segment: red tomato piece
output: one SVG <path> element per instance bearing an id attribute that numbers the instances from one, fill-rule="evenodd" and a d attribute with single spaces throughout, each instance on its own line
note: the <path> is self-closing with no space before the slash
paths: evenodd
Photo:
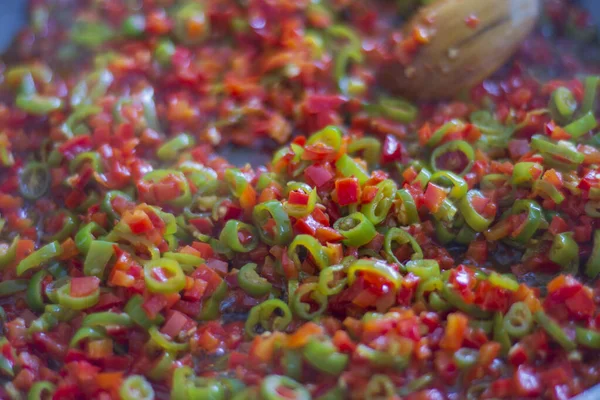
<path id="1" fill-rule="evenodd" d="M 70 295 L 73 297 L 84 297 L 92 293 L 99 288 L 100 283 L 100 279 L 94 276 L 88 277 L 75 277 L 71 278 L 70 285 Z"/>

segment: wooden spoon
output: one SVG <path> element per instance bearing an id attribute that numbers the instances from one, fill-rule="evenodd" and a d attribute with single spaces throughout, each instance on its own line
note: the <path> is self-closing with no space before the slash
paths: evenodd
<path id="1" fill-rule="evenodd" d="M 420 46 L 411 62 L 403 65 L 398 59 L 393 59 L 382 68 L 379 75 L 380 82 L 397 94 L 408 98 L 425 100 L 452 97 L 486 78 L 504 64 L 534 27 L 540 11 L 539 0 L 439 0 L 419 10 L 407 25 L 406 32 L 411 35 L 416 30 L 427 32 L 428 42 Z"/>

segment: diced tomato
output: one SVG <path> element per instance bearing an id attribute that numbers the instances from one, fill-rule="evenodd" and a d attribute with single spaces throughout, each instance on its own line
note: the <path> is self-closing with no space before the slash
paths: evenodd
<path id="1" fill-rule="evenodd" d="M 549 297 L 556 301 L 561 302 L 572 296 L 576 293 L 582 288 L 582 284 L 576 279 L 570 275 L 559 275 L 551 281 L 547 285 Z"/>
<path id="2" fill-rule="evenodd" d="M 100 279 L 94 276 L 87 277 L 75 277 L 71 278 L 70 285 L 70 295 L 73 297 L 84 297 L 91 294 L 99 288 L 100 283 Z"/>
<path id="3" fill-rule="evenodd" d="M 360 197 L 360 186 L 357 179 L 353 177 L 348 178 L 343 178 L 335 180 L 335 187 L 337 199 L 337 203 L 341 206 L 344 206 L 352 204 L 357 203 Z"/>
<path id="4" fill-rule="evenodd" d="M 596 309 L 596 305 L 594 301 L 592 292 L 584 287 L 582 287 L 575 293 L 564 301 L 567 308 L 570 312 L 572 316 L 578 319 L 586 319 L 591 317 L 595 315 Z"/>
<path id="5" fill-rule="evenodd" d="M 406 154 L 406 150 L 404 146 L 395 136 L 391 135 L 386 135 L 383 142 L 381 160 L 384 165 L 391 162 L 402 161 Z"/>
<path id="6" fill-rule="evenodd" d="M 214 252 L 210 244 L 201 242 L 194 241 L 191 246 L 199 252 L 201 257 L 205 259 L 207 259 L 213 257 L 214 253 Z"/>
<path id="7" fill-rule="evenodd" d="M 175 310 L 171 310 L 167 319 L 161 330 L 162 333 L 171 337 L 172 338 L 176 338 L 186 327 L 188 328 L 195 325 L 193 321 L 181 312 Z"/>
<path id="8" fill-rule="evenodd" d="M 516 389 L 517 394 L 521 396 L 530 397 L 538 397 L 542 392 L 542 387 L 540 382 L 534 370 L 530 367 L 520 365 L 514 375 L 514 381 Z"/>
<path id="9" fill-rule="evenodd" d="M 307 168 L 304 172 L 305 177 L 314 183 L 316 187 L 320 188 L 330 181 L 334 176 L 332 172 L 329 169 L 322 165 L 312 165 Z"/>
<path id="10" fill-rule="evenodd" d="M 440 343 L 440 347 L 445 350 L 456 351 L 462 346 L 468 324 L 468 318 L 464 315 L 460 313 L 450 313 L 447 318 L 447 323 L 444 336 Z"/>
<path id="11" fill-rule="evenodd" d="M 555 235 L 568 231 L 568 225 L 564 219 L 559 216 L 555 215 L 552 219 L 548 229 L 551 234 Z"/>
<path id="12" fill-rule="evenodd" d="M 436 213 L 439 209 L 445 199 L 446 199 L 447 195 L 446 191 L 441 187 L 431 182 L 427 186 L 424 196 L 424 204 L 432 213 Z"/>
<path id="13" fill-rule="evenodd" d="M 301 205 L 307 205 L 309 201 L 309 195 L 301 191 L 298 191 L 294 190 L 289 193 L 289 196 L 288 200 L 290 204 Z"/>

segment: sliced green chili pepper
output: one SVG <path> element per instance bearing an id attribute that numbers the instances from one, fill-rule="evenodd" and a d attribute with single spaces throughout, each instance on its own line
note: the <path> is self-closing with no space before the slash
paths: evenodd
<path id="1" fill-rule="evenodd" d="M 187 134 L 183 133 L 174 137 L 159 147 L 156 154 L 158 158 L 162 161 L 174 160 L 178 155 L 181 151 L 194 146 L 195 142 L 194 138 Z"/>
<path id="2" fill-rule="evenodd" d="M 62 226 L 59 231 L 54 233 L 51 235 L 44 235 L 44 240 L 49 242 L 56 241 L 61 242 L 70 237 L 73 232 L 77 226 L 77 220 L 74 214 L 69 211 L 64 210 L 60 210 L 53 214 L 54 216 L 59 215 L 63 215 Z"/>
<path id="3" fill-rule="evenodd" d="M 94 222 L 91 222 L 80 228 L 74 237 L 76 246 L 81 253 L 87 254 L 91 246 L 95 239 L 94 234 L 100 234 L 104 232 L 104 229 Z"/>
<path id="4" fill-rule="evenodd" d="M 346 154 L 343 154 L 336 162 L 336 168 L 342 176 L 347 177 L 356 177 L 361 185 L 362 185 L 370 178 L 366 170 L 356 162 L 356 161 Z"/>
<path id="5" fill-rule="evenodd" d="M 29 390 L 27 396 L 27 400 L 40 400 L 51 397 L 57 387 L 49 381 L 38 381 L 33 384 Z"/>
<path id="6" fill-rule="evenodd" d="M 177 293 L 185 288 L 186 278 L 178 262 L 172 259 L 164 258 L 154 260 L 150 260 L 144 264 L 144 277 L 146 285 L 149 291 L 157 293 Z"/>
<path id="7" fill-rule="evenodd" d="M 256 205 L 253 210 L 253 220 L 258 230 L 259 235 L 263 242 L 272 246 L 275 245 L 284 245 L 288 243 L 292 240 L 292 229 L 290 220 L 282 205 L 279 201 L 274 200 Z M 264 227 L 271 218 L 275 224 L 275 225 L 268 230 Z"/>
<path id="8" fill-rule="evenodd" d="M 328 297 L 320 291 L 316 282 L 312 282 L 310 283 L 304 283 L 299 286 L 292 295 L 291 303 L 291 307 L 294 313 L 302 319 L 311 320 L 323 314 L 327 308 L 328 304 Z M 307 296 L 318 305 L 317 309 L 311 312 L 311 305 L 303 301 L 303 296 Z"/>
<path id="9" fill-rule="evenodd" d="M 346 354 L 338 352 L 337 349 L 333 343 L 329 341 L 316 338 L 311 338 L 305 346 L 302 351 L 303 356 L 308 362 L 312 366 L 316 369 L 322 372 L 333 375 L 339 375 L 347 367 L 349 360 L 349 356 Z"/>
<path id="10" fill-rule="evenodd" d="M 593 349 L 600 349 L 600 332 L 594 330 L 577 327 L 575 328 L 576 334 L 576 339 L 579 344 L 586 347 Z"/>
<path id="11" fill-rule="evenodd" d="M 318 290 L 322 293 L 327 296 L 331 296 L 340 293 L 346 286 L 347 282 L 347 278 L 338 279 L 335 274 L 338 272 L 343 272 L 347 268 L 342 264 L 338 264 L 326 268 L 322 270 L 319 275 Z"/>
<path id="12" fill-rule="evenodd" d="M 525 225 L 521 228 L 519 233 L 514 239 L 520 243 L 526 243 L 531 239 L 541 225 L 542 219 L 542 211 L 540 206 L 535 201 L 529 200 L 517 200 L 511 209 L 510 213 L 513 215 L 519 214 L 523 212 L 527 212 L 527 217 L 524 223 Z"/>
<path id="13" fill-rule="evenodd" d="M 585 274 L 590 278 L 594 278 L 600 274 L 600 230 L 596 230 L 594 233 L 594 242 L 592 252 L 586 264 L 585 269 Z"/>
<path id="14" fill-rule="evenodd" d="M 6 268 L 9 264 L 13 262 L 16 256 L 16 248 L 18 243 L 21 237 L 17 235 L 13 240 L 10 245 L 4 243 L 0 245 L 0 270 Z"/>
<path id="15" fill-rule="evenodd" d="M 90 276 L 96 276 L 100 278 L 103 277 L 105 268 L 112 257 L 114 253 L 114 243 L 98 240 L 94 240 L 90 245 L 84 263 L 83 270 L 85 275 Z"/>
<path id="16" fill-rule="evenodd" d="M 170 340 L 161 333 L 156 326 L 152 326 L 148 329 L 148 333 L 150 336 L 150 340 L 164 350 L 170 353 L 175 354 L 189 350 L 189 342 L 183 343 L 178 343 L 174 341 Z"/>
<path id="17" fill-rule="evenodd" d="M 425 144 L 429 147 L 434 147 L 438 145 L 446 135 L 446 134 L 459 129 L 464 126 L 464 122 L 458 119 L 454 119 L 448 122 L 447 122 L 437 129 L 428 140 Z"/>
<path id="18" fill-rule="evenodd" d="M 517 291 L 519 287 L 519 283 L 516 280 L 509 276 L 499 274 L 494 271 L 489 275 L 488 281 L 493 285 L 507 290 L 513 291 Z"/>
<path id="19" fill-rule="evenodd" d="M 572 92 L 567 87 L 559 87 L 553 91 L 549 106 L 550 112 L 554 120 L 563 123 L 570 120 L 573 116 L 577 107 L 577 102 Z"/>
<path id="20" fill-rule="evenodd" d="M 495 312 L 493 320 L 493 340 L 501 344 L 502 354 L 507 355 L 511 347 L 511 341 L 508 333 L 505 328 L 504 318 L 501 312 Z"/>
<path id="21" fill-rule="evenodd" d="M 435 260 L 413 260 L 406 263 L 405 267 L 406 271 L 412 273 L 417 276 L 423 279 L 435 278 L 440 277 L 440 270 L 438 262 Z"/>
<path id="22" fill-rule="evenodd" d="M 410 360 L 408 356 L 402 356 L 393 354 L 389 352 L 379 351 L 367 346 L 363 344 L 359 344 L 355 350 L 355 354 L 367 360 L 376 367 L 391 368 L 397 371 L 401 371 L 408 367 Z"/>
<path id="23" fill-rule="evenodd" d="M 284 351 L 282 362 L 285 370 L 285 374 L 290 377 L 294 379 L 301 380 L 303 371 L 303 364 L 302 355 L 300 351 L 288 349 Z"/>
<path id="24" fill-rule="evenodd" d="M 291 398 L 295 400 L 310 400 L 311 396 L 307 389 L 303 385 L 288 377 L 280 375 L 270 375 L 264 378 L 260 386 L 260 395 L 265 400 L 285 400 Z M 285 395 L 282 394 L 281 388 L 285 388 Z"/>
<path id="25" fill-rule="evenodd" d="M 155 170 L 147 173 L 143 178 L 144 181 L 155 182 L 159 182 L 166 178 L 171 177 L 175 178 L 178 183 L 179 191 L 179 196 L 176 198 L 168 201 L 169 204 L 175 207 L 184 207 L 191 204 L 192 200 L 190 188 L 187 180 L 184 174 L 180 171 L 169 169 L 162 169 L 160 170 Z"/>
<path id="26" fill-rule="evenodd" d="M 532 149 L 539 151 L 544 159 L 544 163 L 548 166 L 568 170 L 572 170 L 578 167 L 584 160 L 585 156 L 577 151 L 577 150 L 573 144 L 567 141 L 560 141 L 556 144 L 540 135 L 534 135 L 531 139 L 530 146 L 531 144 Z"/>
<path id="27" fill-rule="evenodd" d="M 308 195 L 308 199 L 306 204 L 293 204 L 288 201 L 284 202 L 284 208 L 287 214 L 297 218 L 304 217 L 312 213 L 316 205 L 318 199 L 316 189 L 310 187 L 306 189 L 297 189 Z M 288 184 L 288 189 L 290 189 L 290 184 Z"/>
<path id="28" fill-rule="evenodd" d="M 363 273 L 374 274 L 383 278 L 392 285 L 394 289 L 398 289 L 401 283 L 402 277 L 393 267 L 380 260 L 374 259 L 358 259 L 349 266 L 347 274 L 348 284 L 350 287 L 356 279 L 356 273 Z"/>
<path id="29" fill-rule="evenodd" d="M 125 304 L 124 310 L 130 317 L 132 321 L 146 330 L 150 329 L 154 325 L 159 325 L 164 322 L 164 318 L 162 315 L 158 314 L 154 319 L 150 319 L 145 311 L 143 310 L 142 305 L 145 301 L 141 295 L 133 295 L 130 299 L 126 305 Z"/>
<path id="30" fill-rule="evenodd" d="M 431 166 L 434 171 L 439 171 L 444 169 L 439 167 L 437 162 L 438 158 L 447 153 L 460 152 L 467 158 L 467 165 L 459 172 L 451 171 L 462 177 L 470 171 L 474 163 L 475 157 L 475 153 L 472 146 L 468 142 L 461 140 L 455 140 L 443 144 L 434 150 L 431 155 Z"/>
<path id="31" fill-rule="evenodd" d="M 485 319 L 490 318 L 491 314 L 489 312 L 485 311 L 473 304 L 467 303 L 463 300 L 462 296 L 455 291 L 450 284 L 445 284 L 442 289 L 442 294 L 445 300 L 449 302 L 452 306 L 459 310 L 464 312 L 467 314 L 479 319 Z"/>
<path id="32" fill-rule="evenodd" d="M 564 129 L 573 139 L 577 139 L 592 130 L 596 128 L 598 124 L 593 112 L 589 111 L 582 116 L 578 119 L 565 126 Z"/>
<path id="33" fill-rule="evenodd" d="M 586 114 L 594 110 L 594 105 L 596 97 L 598 85 L 600 82 L 600 76 L 587 76 L 584 81 L 584 98 L 581 105 L 580 110 L 580 114 Z"/>
<path id="34" fill-rule="evenodd" d="M 360 247 L 370 242 L 377 234 L 374 226 L 361 212 L 356 212 L 339 219 L 335 222 L 333 227 L 346 238 L 342 242 L 347 246 L 356 247 Z"/>
<path id="35" fill-rule="evenodd" d="M 534 315 L 535 319 L 548 334 L 551 337 L 562 347 L 567 351 L 571 351 L 576 349 L 576 345 L 574 341 L 566 334 L 559 324 L 552 319 L 543 311 L 537 311 Z"/>
<path id="36" fill-rule="evenodd" d="M 299 256 L 299 252 L 300 248 L 305 248 L 318 268 L 321 270 L 325 268 L 329 265 L 329 258 L 325 250 L 319 241 L 310 235 L 303 234 L 296 236 L 288 248 L 288 256 L 294 263 L 298 269 L 301 267 L 302 263 Z"/>
<path id="37" fill-rule="evenodd" d="M 477 190 L 469 190 L 466 196 L 461 199 L 458 203 L 458 208 L 468 225 L 476 232 L 482 232 L 488 228 L 493 221 L 495 216 L 487 217 L 487 218 L 478 212 L 473 205 L 473 201 L 475 197 L 484 198 L 486 197 Z"/>
<path id="38" fill-rule="evenodd" d="M 415 379 L 410 380 L 407 384 L 398 390 L 398 394 L 401 396 L 407 396 L 410 394 L 419 390 L 424 389 L 433 383 L 435 378 L 433 374 L 429 373 L 419 377 Z"/>
<path id="39" fill-rule="evenodd" d="M 253 263 L 248 263 L 240 269 L 237 275 L 237 280 L 240 287 L 247 293 L 255 297 L 260 297 L 265 295 L 270 292 L 272 288 L 272 284 L 262 277 L 256 272 L 257 264 Z"/>
<path id="40" fill-rule="evenodd" d="M 534 162 L 519 162 L 514 165 L 512 177 L 512 185 L 521 185 L 525 184 L 531 186 L 535 180 L 539 178 L 543 172 L 543 168 L 541 164 Z M 534 178 L 533 171 L 537 171 Z"/>
<path id="41" fill-rule="evenodd" d="M 90 294 L 85 296 L 79 297 L 75 297 L 70 295 L 71 286 L 70 282 L 57 289 L 56 293 L 58 298 L 58 303 L 62 306 L 70 308 L 74 310 L 81 310 L 86 309 L 92 307 L 97 304 L 99 300 L 100 292 L 99 288 Z"/>
<path id="42" fill-rule="evenodd" d="M 39 249 L 35 251 L 19 262 L 20 263 L 17 265 L 16 272 L 19 277 L 29 270 L 36 268 L 45 264 L 54 258 L 60 256 L 62 253 L 62 248 L 59 243 L 55 241 L 47 244 Z"/>
<path id="43" fill-rule="evenodd" d="M 95 327 L 102 326 L 100 327 L 113 326 L 120 326 L 130 328 L 134 326 L 134 322 L 128 313 L 120 313 L 107 311 L 105 312 L 100 312 L 89 314 L 84 318 L 81 324 L 82 327 Z"/>
<path id="44" fill-rule="evenodd" d="M 220 234 L 219 240 L 232 250 L 237 252 L 244 253 L 250 252 L 257 247 L 259 240 L 258 232 L 253 226 L 240 221 L 231 219 L 227 221 Z M 240 239 L 239 235 L 244 232 L 247 234 L 247 239 L 244 244 Z"/>
<path id="45" fill-rule="evenodd" d="M 72 27 L 70 34 L 71 39 L 75 44 L 92 49 L 100 46 L 114 37 L 113 31 L 111 27 L 102 22 L 77 20 Z"/>
<path id="46" fill-rule="evenodd" d="M 410 123 L 416 119 L 418 115 L 418 108 L 413 104 L 407 100 L 399 98 L 380 97 L 378 104 L 380 112 L 386 117 L 395 121 L 406 123 Z"/>
<path id="47" fill-rule="evenodd" d="M 227 294 L 227 290 L 228 286 L 224 281 L 221 281 L 210 298 L 204 302 L 203 307 L 197 319 L 204 321 L 217 319 L 219 317 L 220 307 L 221 302 Z"/>
<path id="48" fill-rule="evenodd" d="M 372 224 L 376 225 L 384 221 L 393 203 L 394 196 L 397 191 L 397 185 L 391 180 L 387 179 L 377 184 L 378 192 L 370 203 L 363 204 L 360 211 Z"/>
<path id="49" fill-rule="evenodd" d="M 45 116 L 52 112 L 63 108 L 64 104 L 60 98 L 52 96 L 43 96 L 36 93 L 32 94 L 17 94 L 15 103 L 18 108 L 29 114 L 41 116 Z"/>
<path id="50" fill-rule="evenodd" d="M 45 270 L 40 270 L 33 275 L 29 282 L 26 295 L 26 301 L 30 309 L 31 309 L 37 312 L 42 312 L 44 309 L 44 302 L 42 292 L 42 283 L 48 274 Z"/>
<path id="51" fill-rule="evenodd" d="M 459 200 L 467 194 L 468 186 L 467 182 L 461 177 L 452 172 L 448 171 L 437 171 L 431 176 L 430 181 L 434 183 L 439 184 L 445 187 L 450 186 L 450 190 L 449 195 L 451 199 Z"/>
<path id="52" fill-rule="evenodd" d="M 47 192 L 50 187 L 51 179 L 50 173 L 48 168 L 45 164 L 37 162 L 29 162 L 24 168 L 19 175 L 19 191 L 24 198 L 31 200 L 36 200 L 42 197 Z"/>
<path id="53" fill-rule="evenodd" d="M 155 394 L 154 390 L 152 386 L 143 376 L 139 375 L 130 375 L 123 381 L 119 389 L 119 394 L 123 400 L 152 400 L 155 398 Z"/>
<path id="54" fill-rule="evenodd" d="M 342 133 L 340 129 L 335 126 L 330 125 L 312 134 L 307 140 L 307 145 L 312 145 L 317 143 L 321 143 L 326 145 L 336 150 L 340 148 L 342 144 Z"/>
<path id="55" fill-rule="evenodd" d="M 411 256 L 411 260 L 418 260 L 423 258 L 423 253 L 421 248 L 412 235 L 405 231 L 399 228 L 392 228 L 385 234 L 384 241 L 384 248 L 388 261 L 398 264 L 402 268 L 404 267 L 403 263 L 395 257 L 393 245 L 394 242 L 401 246 L 408 244 L 412 247 L 413 253 Z"/>
<path id="56" fill-rule="evenodd" d="M 454 353 L 453 358 L 459 369 L 463 370 L 469 368 L 473 366 L 477 363 L 479 356 L 479 351 L 475 349 L 467 348 L 461 348 Z"/>
<path id="57" fill-rule="evenodd" d="M 347 150 L 348 154 L 354 154 L 362 151 L 362 157 L 366 160 L 369 167 L 373 168 L 377 166 L 381 157 L 381 142 L 377 139 L 373 137 L 364 137 L 362 138 L 353 140 L 348 144 L 348 148 Z"/>
<path id="58" fill-rule="evenodd" d="M 504 317 L 503 324 L 505 331 L 511 336 L 515 338 L 521 338 L 529 333 L 533 326 L 533 317 L 531 312 L 526 304 L 522 302 L 516 302 L 511 307 Z"/>
<path id="59" fill-rule="evenodd" d="M 419 215 L 415 203 L 413 196 L 405 189 L 401 189 L 396 192 L 396 206 L 397 216 L 398 222 L 404 226 L 412 225 L 419 222 Z"/>
<path id="60" fill-rule="evenodd" d="M 14 280 L 9 280 L 0 282 L 0 298 L 11 296 L 19 292 L 24 291 L 28 288 L 28 281 L 23 279 L 18 279 Z"/>
<path id="61" fill-rule="evenodd" d="M 82 342 L 86 341 L 90 341 L 102 339 L 106 338 L 106 334 L 103 328 L 99 327 L 95 328 L 89 327 L 80 327 L 75 333 L 71 339 L 69 343 L 69 347 L 74 348 L 79 347 Z"/>
<path id="62" fill-rule="evenodd" d="M 565 232 L 555 235 L 550 249 L 549 256 L 550 260 L 558 264 L 562 267 L 565 268 L 572 264 L 573 262 L 578 263 L 579 259 L 579 247 L 577 243 L 573 238 L 573 232 Z"/>
<path id="63" fill-rule="evenodd" d="M 151 379 L 157 381 L 161 381 L 165 379 L 171 370 L 173 365 L 174 360 L 174 356 L 168 352 L 164 352 L 157 361 L 155 361 L 153 368 L 145 374 Z"/>
<path id="64" fill-rule="evenodd" d="M 283 330 L 288 326 L 292 319 L 292 314 L 287 304 L 278 299 L 269 299 L 253 307 L 250 311 L 245 324 L 245 330 L 248 336 L 253 337 L 256 335 L 255 330 L 256 325 L 259 324 L 265 330 L 274 330 L 279 331 Z M 283 316 L 276 316 L 276 311 L 281 313 Z"/>

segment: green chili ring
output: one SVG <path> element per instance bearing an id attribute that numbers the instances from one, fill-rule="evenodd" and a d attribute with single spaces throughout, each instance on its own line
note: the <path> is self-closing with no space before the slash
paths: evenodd
<path id="1" fill-rule="evenodd" d="M 328 304 L 328 297 L 320 291 L 317 282 L 313 282 L 311 283 L 304 283 L 300 285 L 292 295 L 291 304 L 291 308 L 294 314 L 305 320 L 311 320 L 321 315 L 326 311 Z M 312 312 L 310 310 L 310 304 L 304 303 L 302 299 L 305 295 L 309 295 L 310 299 L 314 301 L 318 304 L 318 308 Z"/>
<path id="2" fill-rule="evenodd" d="M 468 173 L 472 168 L 474 164 L 475 157 L 475 153 L 472 146 L 467 142 L 463 140 L 456 140 L 445 143 L 438 147 L 432 152 L 430 161 L 432 169 L 435 171 L 441 171 L 437 164 L 437 159 L 442 155 L 451 152 L 460 151 L 467 159 L 467 164 L 461 172 L 456 174 L 461 177 Z"/>
<path id="3" fill-rule="evenodd" d="M 299 270 L 302 264 L 299 257 L 298 250 L 299 247 L 304 247 L 308 252 L 319 269 L 321 270 L 325 268 L 329 265 L 329 258 L 325 250 L 319 241 L 310 235 L 303 234 L 296 236 L 288 248 L 288 256 Z"/>
<path id="4" fill-rule="evenodd" d="M 392 228 L 384 235 L 384 248 L 388 261 L 398 264 L 402 269 L 405 266 L 394 256 L 393 241 L 400 245 L 409 244 L 413 251 L 411 258 L 411 260 L 419 260 L 423 258 L 423 253 L 421 247 L 414 238 L 414 237 L 407 232 L 399 228 Z"/>
<path id="5" fill-rule="evenodd" d="M 284 245 L 290 242 L 292 239 L 293 234 L 291 224 L 289 217 L 281 203 L 281 202 L 274 200 L 258 204 L 254 207 L 252 215 L 253 221 L 257 227 L 258 233 L 262 241 L 267 244 L 272 246 L 277 245 Z M 275 227 L 273 229 L 274 234 L 272 235 L 263 228 L 269 217 L 272 218 L 275 223 Z"/>
<path id="6" fill-rule="evenodd" d="M 272 284 L 256 272 L 257 264 L 253 263 L 248 263 L 240 269 L 237 275 L 237 282 L 243 291 L 254 297 L 260 297 L 269 293 L 272 288 Z"/>
<path id="7" fill-rule="evenodd" d="M 326 268 L 322 270 L 319 275 L 318 286 L 318 290 L 322 293 L 327 296 L 331 296 L 339 293 L 346 287 L 347 283 L 347 278 L 340 279 L 336 279 L 335 274 L 337 272 L 345 272 L 346 266 L 342 264 L 338 264 Z M 334 286 L 330 286 L 330 283 L 334 283 Z"/>
<path id="8" fill-rule="evenodd" d="M 149 291 L 156 293 L 176 293 L 180 291 L 185 287 L 186 277 L 178 262 L 172 259 L 160 258 L 161 259 L 151 260 L 144 264 L 144 280 Z M 171 275 L 168 276 L 166 281 L 159 280 L 153 276 L 153 270 L 156 268 L 160 268 L 165 270 Z"/>
<path id="9" fill-rule="evenodd" d="M 510 214 L 515 215 L 523 212 L 527 212 L 527 217 L 525 225 L 514 239 L 520 243 L 527 243 L 540 227 L 542 220 L 542 209 L 534 200 L 517 200 L 511 209 Z"/>
<path id="10" fill-rule="evenodd" d="M 346 246 L 355 247 L 360 247 L 370 242 L 377 234 L 377 232 L 373 224 L 360 212 L 355 212 L 347 216 L 339 219 L 333 224 L 333 227 L 346 238 L 342 241 Z"/>
<path id="11" fill-rule="evenodd" d="M 494 216 L 487 218 L 477 212 L 473 206 L 472 201 L 474 197 L 485 197 L 479 191 L 475 190 L 470 190 L 465 197 L 462 198 L 458 203 L 458 208 L 467 223 L 474 231 L 478 232 L 482 232 L 486 230 L 494 220 Z"/>
<path id="12" fill-rule="evenodd" d="M 279 394 L 279 387 L 285 387 L 287 392 L 293 392 L 293 400 L 310 400 L 311 396 L 307 389 L 305 389 L 303 385 L 288 377 L 280 375 L 270 375 L 264 378 L 260 386 L 260 393 L 262 398 L 266 400 L 284 400 L 289 397 L 288 395 L 284 396 Z"/>
<path id="13" fill-rule="evenodd" d="M 246 253 L 252 251 L 257 247 L 259 240 L 258 232 L 254 226 L 244 223 L 240 221 L 231 219 L 227 221 L 220 234 L 219 240 L 229 248 L 235 252 Z M 238 233 L 244 230 L 250 234 L 250 241 L 247 243 L 241 243 Z"/>
<path id="14" fill-rule="evenodd" d="M 528 334 L 533 327 L 533 317 L 531 312 L 526 304 L 522 302 L 515 302 L 504 317 L 503 325 L 506 332 L 512 337 L 517 338 L 521 338 Z"/>
<path id="15" fill-rule="evenodd" d="M 419 222 L 420 220 L 419 216 L 413 196 L 405 189 L 401 189 L 396 192 L 396 206 L 397 218 L 398 222 L 405 226 L 411 225 Z"/>
<path id="16" fill-rule="evenodd" d="M 277 299 L 269 299 L 253 307 L 250 311 L 245 324 L 245 330 L 248 336 L 253 337 L 256 335 L 255 330 L 256 325 L 259 324 L 263 329 L 280 331 L 284 330 L 292 320 L 292 313 L 288 305 L 281 300 Z M 270 324 L 269 322 L 271 318 L 278 309 L 282 316 L 275 316 Z"/>

